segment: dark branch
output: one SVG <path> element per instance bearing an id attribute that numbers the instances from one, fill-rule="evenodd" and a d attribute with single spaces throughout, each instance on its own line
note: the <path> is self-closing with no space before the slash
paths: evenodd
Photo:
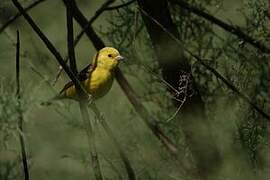
<path id="1" fill-rule="evenodd" d="M 20 12 L 18 13 L 12 17 L 3 25 L 2 26 L 1 28 L 0 26 L 0 34 L 11 24 L 18 18 L 22 15 Z M 26 12 L 30 10 L 39 4 L 47 0 L 38 0 L 34 2 L 27 7 L 25 9 Z"/>
<path id="2" fill-rule="evenodd" d="M 17 31 L 17 35 L 16 52 L 16 85 L 17 87 L 16 94 L 18 102 L 18 109 L 19 119 L 18 123 L 19 131 L 20 129 L 19 135 L 21 150 L 22 161 L 23 165 L 24 173 L 24 178 L 25 180 L 29 180 L 29 174 L 27 158 L 26 151 L 25 141 L 23 135 L 23 114 L 21 108 L 21 103 L 20 84 L 20 36 L 19 31 Z"/>
<path id="3" fill-rule="evenodd" d="M 105 8 L 106 11 L 117 10 L 124 7 L 131 5 L 131 4 L 136 2 L 136 0 L 131 0 L 128 2 L 120 5 L 114 6 L 113 6 Z"/>
<path id="4" fill-rule="evenodd" d="M 98 155 L 96 148 L 96 144 L 95 131 L 94 131 L 91 123 L 89 118 L 89 114 L 87 106 L 87 99 L 83 99 L 83 92 L 76 86 L 75 85 L 76 91 L 80 93 L 78 93 L 79 97 L 79 104 L 82 118 L 86 128 L 86 132 L 88 136 L 89 140 L 88 142 L 90 147 L 90 153 L 93 165 L 94 173 L 97 180 L 103 180 L 103 178 L 100 166 Z M 73 23 L 73 19 L 72 10 L 70 6 L 66 6 L 67 24 L 67 44 L 70 63 L 70 67 L 72 71 L 76 76 L 78 78 L 75 53 L 74 46 L 74 40 Z"/>
<path id="5" fill-rule="evenodd" d="M 205 12 L 194 6 L 193 6 L 182 0 L 169 0 L 173 3 L 178 5 L 179 7 L 191 12 L 195 14 L 200 17 L 204 17 L 203 18 L 220 27 L 228 32 L 233 34 L 235 35 L 242 40 L 248 43 L 254 47 L 265 53 L 270 53 L 270 48 L 265 45 L 261 42 L 257 40 L 240 30 L 240 29 L 241 28 L 230 25 L 215 17 Z"/>
<path id="6" fill-rule="evenodd" d="M 78 74 L 76 62 L 75 56 L 74 43 L 74 39 L 73 22 L 73 18 L 71 9 L 67 6 L 66 8 L 67 26 L 67 35 L 68 53 L 70 61 L 70 67 L 74 74 L 76 75 Z"/>

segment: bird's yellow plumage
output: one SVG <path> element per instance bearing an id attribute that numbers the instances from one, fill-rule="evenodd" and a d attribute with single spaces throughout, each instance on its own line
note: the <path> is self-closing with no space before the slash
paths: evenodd
<path id="1" fill-rule="evenodd" d="M 85 88 L 88 93 L 91 94 L 94 99 L 100 98 L 101 97 L 105 95 L 110 89 L 112 85 L 114 77 L 114 71 L 118 65 L 120 60 L 124 58 L 120 55 L 119 51 L 114 48 L 110 47 L 106 47 L 102 49 L 95 55 L 91 65 L 86 73 L 81 73 L 79 74 L 80 80 L 82 84 Z M 61 91 L 57 99 L 62 98 L 68 98 L 77 99 L 77 95 L 75 86 L 72 82 L 68 82 L 65 86 Z"/>

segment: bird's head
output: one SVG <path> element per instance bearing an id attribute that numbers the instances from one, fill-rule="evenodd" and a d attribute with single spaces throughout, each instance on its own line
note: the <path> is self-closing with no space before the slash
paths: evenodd
<path id="1" fill-rule="evenodd" d="M 102 49 L 97 53 L 96 62 L 96 67 L 102 68 L 106 69 L 111 70 L 115 69 L 119 63 L 120 60 L 121 62 L 124 58 L 122 57 L 117 49 L 110 47 L 106 47 Z"/>

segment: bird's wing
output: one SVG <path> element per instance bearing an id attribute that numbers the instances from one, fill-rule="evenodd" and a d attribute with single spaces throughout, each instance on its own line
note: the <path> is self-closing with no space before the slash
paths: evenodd
<path id="1" fill-rule="evenodd" d="M 86 80 L 89 76 L 90 74 L 93 70 L 93 67 L 90 63 L 89 65 L 85 67 L 82 71 L 79 72 L 78 77 L 79 81 L 82 82 Z M 75 84 L 71 81 L 69 81 L 60 92 L 59 94 L 61 94 L 70 87 L 74 85 Z"/>
<path id="2" fill-rule="evenodd" d="M 80 82 L 83 82 L 84 81 L 91 76 L 91 74 L 96 67 L 97 59 L 99 55 L 99 52 L 97 52 L 92 61 L 92 63 L 87 66 L 82 70 L 78 73 L 78 78 Z M 75 84 L 71 81 L 69 82 L 68 82 L 60 92 L 59 94 L 61 94 L 70 87 L 74 85 Z"/>

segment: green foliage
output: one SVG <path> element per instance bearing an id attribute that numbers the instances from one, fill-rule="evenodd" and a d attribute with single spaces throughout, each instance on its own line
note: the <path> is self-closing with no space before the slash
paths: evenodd
<path id="1" fill-rule="evenodd" d="M 33 177 L 43 179 L 93 179 L 93 173 L 90 169 L 87 144 L 77 104 L 68 100 L 55 104 L 50 107 L 39 107 L 39 101 L 48 99 L 52 96 L 51 89 L 48 85 L 55 77 L 58 66 L 53 61 L 51 56 L 24 21 L 19 19 L 0 36 L 0 70 L 1 77 L 13 76 L 14 66 L 14 37 L 12 36 L 18 27 L 22 33 L 22 78 L 23 84 L 26 88 L 23 92 L 22 109 L 18 109 L 18 103 L 15 93 L 15 89 L 10 80 L 5 79 L 0 84 L 0 179 L 15 179 L 20 177 L 20 162 L 18 156 L 18 143 L 16 139 L 19 132 L 17 127 L 18 119 L 18 111 L 22 110 L 28 121 L 26 125 L 28 134 L 27 146 L 33 157 L 34 166 L 31 172 Z M 211 123 L 209 130 L 213 132 L 224 162 L 223 167 L 218 173 L 217 179 L 244 179 L 248 178 L 269 179 L 270 156 L 269 141 L 269 123 L 259 114 L 204 67 L 186 54 L 188 59 L 192 66 L 192 74 L 205 103 L 207 116 Z M 130 83 L 139 95 L 141 101 L 165 132 L 179 147 L 179 152 L 188 166 L 193 166 L 192 157 L 179 123 L 174 116 L 176 109 L 171 100 L 172 96 L 167 90 L 168 86 L 163 81 L 160 67 L 157 62 L 149 36 L 136 3 L 117 10 L 106 12 L 103 19 L 98 19 L 100 26 L 93 25 L 108 45 L 116 47 L 128 60 L 120 65 Z M 170 11 L 174 22 L 177 26 L 183 47 L 193 52 L 199 56 L 210 66 L 219 72 L 242 92 L 248 96 L 266 112 L 270 113 L 270 69 L 269 54 L 265 54 L 234 35 L 225 31 L 208 21 L 176 6 L 170 4 Z M 101 109 L 135 168 L 138 179 L 146 180 L 181 179 L 186 179 L 180 171 L 179 166 L 147 129 L 117 85 L 115 85 L 109 94 L 97 103 Z M 204 1 L 196 0 L 188 0 L 191 4 L 221 19 L 229 24 L 236 25 L 244 32 L 269 46 L 270 36 L 269 2 L 265 0 L 253 0 L 233 1 L 211 0 Z M 31 14 L 48 36 L 64 55 L 66 52 L 65 27 L 65 17 L 63 4 L 59 1 L 49 1 L 32 10 Z M 122 163 L 113 146 L 101 128 L 99 122 L 91 115 L 97 135 L 97 145 L 98 151 L 101 155 L 101 163 L 105 179 L 126 179 Z M 94 54 L 93 48 L 85 37 L 76 48 L 78 63 L 81 67 L 89 63 L 90 56 Z M 78 1 L 85 14 L 90 16 L 100 6 L 101 1 Z M 8 19 L 4 11 L 14 14 L 9 1 L 0 1 L 0 16 L 1 25 Z M 29 63 L 45 76 L 41 78 L 29 68 Z M 66 78 L 61 77 L 55 89 L 59 89 L 66 82 Z M 6 160 L 5 155 L 16 149 L 11 159 Z M 80 30 L 75 23 L 76 34 Z M 26 5 L 32 1 L 21 1 Z M 128 2 L 124 0 L 118 3 Z"/>
<path id="2" fill-rule="evenodd" d="M 20 111 L 24 113 L 26 109 L 23 109 L 19 106 L 17 97 L 16 96 L 14 90 L 15 89 L 13 84 L 8 83 L 8 80 L 4 79 L 6 80 L 1 80 L 0 85 L 0 95 L 1 93 L 0 100 L 0 155 L 1 153 L 0 160 L 0 179 L 10 180 L 20 178 L 21 176 L 19 168 L 20 166 L 20 159 L 17 153 L 19 153 L 19 150 L 15 150 L 17 149 L 19 143 L 18 138 L 19 133 L 21 133 L 18 128 L 18 124 L 19 114 Z M 14 145 L 14 142 L 18 144 Z"/>

